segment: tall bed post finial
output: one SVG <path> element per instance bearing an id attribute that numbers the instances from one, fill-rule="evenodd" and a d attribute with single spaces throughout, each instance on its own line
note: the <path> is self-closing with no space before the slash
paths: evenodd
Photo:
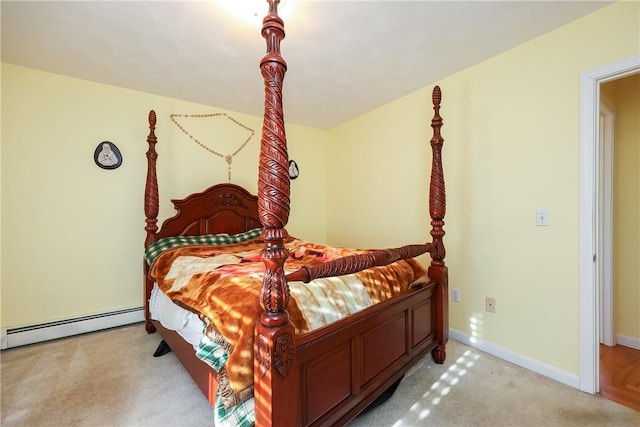
<path id="1" fill-rule="evenodd" d="M 147 161 L 147 172 L 144 199 L 144 208 L 146 219 L 145 232 L 146 230 L 145 247 L 149 246 L 157 240 L 156 234 L 158 230 L 157 224 L 157 220 L 159 208 L 159 201 L 156 166 L 157 154 L 155 147 L 158 138 L 155 136 L 156 116 L 155 110 L 151 110 L 148 116 L 149 128 L 150 130 L 147 138 L 148 150 L 146 153 Z M 149 301 L 153 284 L 148 275 L 148 264 L 144 260 L 144 301 Z M 145 328 L 148 333 L 155 333 L 155 326 L 152 324 L 149 309 L 149 305 L 145 303 L 144 309 L 145 323 Z"/>
<path id="2" fill-rule="evenodd" d="M 444 265 L 445 249 L 443 242 L 444 230 L 444 218 L 446 211 L 446 204 L 445 187 L 442 160 L 442 148 L 444 140 L 441 134 L 441 130 L 443 123 L 442 117 L 440 115 L 441 91 L 439 86 L 435 86 L 433 90 L 432 97 L 434 115 L 431 121 L 431 126 L 433 129 L 433 135 L 430 141 L 432 149 L 432 165 L 430 187 L 429 206 L 432 228 L 430 233 L 433 239 L 434 248 L 432 252 L 432 265 Z"/>
<path id="3" fill-rule="evenodd" d="M 283 20 L 277 15 L 277 0 L 270 0 L 269 14 L 264 18 L 262 32 L 267 44 L 267 52 L 260 64 L 261 70 L 265 85 L 265 96 L 264 113 L 259 165 L 258 192 L 258 213 L 264 229 L 265 248 L 261 254 L 267 269 L 262 288 L 261 303 L 265 312 L 274 315 L 285 311 L 289 298 L 289 290 L 282 269 L 283 263 L 289 255 L 282 242 L 288 235 L 285 227 L 288 221 L 290 206 L 290 184 L 288 172 L 288 159 L 282 100 L 282 86 L 287 64 L 280 54 L 280 41 L 285 37 Z"/>
<path id="4" fill-rule="evenodd" d="M 437 281 L 438 285 L 435 292 L 436 306 L 436 323 L 435 334 L 438 344 L 432 351 L 432 355 L 436 363 L 442 364 L 446 357 L 446 345 L 448 341 L 448 269 L 444 262 L 445 250 L 443 239 L 445 232 L 443 228 L 446 209 L 445 187 L 442 160 L 442 148 L 444 140 L 440 133 L 443 125 L 443 121 L 440 115 L 441 91 L 439 86 L 435 86 L 432 93 L 432 99 L 434 114 L 430 124 L 433 129 L 433 135 L 430 141 L 432 149 L 432 164 L 429 199 L 429 207 L 432 227 L 430 232 L 432 239 L 431 263 L 428 275 Z"/>
<path id="5" fill-rule="evenodd" d="M 287 66 L 280 53 L 280 42 L 285 37 L 284 23 L 277 13 L 278 0 L 268 0 L 269 12 L 263 21 L 262 34 L 266 41 L 267 53 L 259 63 L 265 86 L 265 103 L 259 163 L 258 192 L 258 213 L 263 229 L 262 236 L 266 242 L 261 254 L 265 267 L 264 279 L 261 287 L 260 300 L 264 312 L 256 326 L 254 338 L 254 386 L 256 425 L 264 426 L 297 424 L 298 416 L 297 403 L 286 399 L 272 400 L 271 396 L 285 395 L 285 390 L 298 389 L 299 374 L 295 357 L 295 331 L 286 310 L 290 297 L 290 291 L 285 277 L 284 264 L 289 254 L 283 242 L 288 236 L 286 229 L 290 207 L 290 184 L 288 172 L 288 158 L 282 101 L 282 85 Z"/>
<path id="6" fill-rule="evenodd" d="M 155 235 L 158 229 L 157 224 L 157 219 L 159 207 L 159 202 L 157 178 L 156 166 L 157 154 L 155 147 L 158 138 L 155 135 L 156 115 L 155 110 L 150 110 L 148 118 L 150 131 L 147 138 L 148 148 L 146 155 L 148 164 L 145 191 L 144 206 L 146 221 L 146 225 L 145 229 L 147 233 L 145 244 L 146 247 L 155 242 Z"/>

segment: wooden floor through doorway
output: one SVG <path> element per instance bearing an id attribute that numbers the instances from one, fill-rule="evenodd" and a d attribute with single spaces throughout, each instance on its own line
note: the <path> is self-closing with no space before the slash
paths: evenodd
<path id="1" fill-rule="evenodd" d="M 640 350 L 618 345 L 611 347 L 600 344 L 600 393 L 604 397 L 640 412 Z"/>

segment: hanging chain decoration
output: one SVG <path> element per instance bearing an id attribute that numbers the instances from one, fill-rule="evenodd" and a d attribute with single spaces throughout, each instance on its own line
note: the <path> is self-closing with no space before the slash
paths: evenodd
<path id="1" fill-rule="evenodd" d="M 256 132 L 247 126 L 239 122 L 225 113 L 212 113 L 210 114 L 195 114 L 191 115 L 179 114 L 170 114 L 170 117 L 176 126 L 192 140 L 207 151 L 225 160 L 228 166 L 228 179 L 231 183 L 231 168 L 233 157 L 239 153 L 249 142 Z M 176 119 L 181 117 L 186 118 L 209 118 L 218 117 L 220 116 L 224 116 L 232 122 L 250 132 L 249 137 L 231 154 L 226 155 L 216 151 L 209 147 L 189 133 Z"/>

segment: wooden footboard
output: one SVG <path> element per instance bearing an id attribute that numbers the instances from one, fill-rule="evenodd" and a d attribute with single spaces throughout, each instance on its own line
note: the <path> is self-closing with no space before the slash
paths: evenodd
<path id="1" fill-rule="evenodd" d="M 435 296 L 436 284 L 432 284 L 395 300 L 371 308 L 330 326 L 298 338 L 296 356 L 298 360 L 299 392 L 274 390 L 274 395 L 282 397 L 281 393 L 288 393 L 287 399 L 295 399 L 299 395 L 300 425 L 344 425 L 364 409 L 384 391 L 404 375 L 411 366 L 438 344 L 434 330 L 436 325 Z"/>

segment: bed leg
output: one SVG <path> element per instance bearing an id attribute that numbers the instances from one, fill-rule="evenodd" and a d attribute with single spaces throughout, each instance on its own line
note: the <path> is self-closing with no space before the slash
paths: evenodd
<path id="1" fill-rule="evenodd" d="M 432 351 L 432 356 L 436 364 L 443 364 L 446 358 L 446 346 L 444 345 L 439 345 L 434 349 Z"/>
<path id="2" fill-rule="evenodd" d="M 299 412 L 300 404 L 299 368 L 295 354 L 296 350 L 295 341 L 295 330 L 286 312 L 271 315 L 264 313 L 261 320 L 256 326 L 254 348 L 254 373 L 255 425 L 269 427 L 274 426 L 298 426 L 301 415 Z M 281 322 L 285 323 L 272 327 L 265 325 L 271 322 Z"/>
<path id="3" fill-rule="evenodd" d="M 149 271 L 149 267 L 145 259 L 143 259 L 143 284 L 144 311 L 145 325 L 145 329 L 148 334 L 155 333 L 157 328 L 152 324 L 152 321 L 149 306 L 149 300 L 151 296 L 151 292 L 153 287 L 153 282 L 150 280 L 148 275 Z"/>
<path id="4" fill-rule="evenodd" d="M 154 333 L 156 332 L 156 328 L 155 327 L 152 323 L 150 319 L 146 319 L 145 324 L 145 329 L 148 334 Z"/>
<path id="5" fill-rule="evenodd" d="M 435 266 L 431 265 L 428 274 L 430 278 L 436 280 L 438 284 L 436 292 L 436 338 L 438 345 L 432 351 L 432 356 L 436 364 L 443 364 L 446 358 L 446 345 L 448 341 L 449 326 L 448 323 L 448 268 L 443 265 Z"/>

